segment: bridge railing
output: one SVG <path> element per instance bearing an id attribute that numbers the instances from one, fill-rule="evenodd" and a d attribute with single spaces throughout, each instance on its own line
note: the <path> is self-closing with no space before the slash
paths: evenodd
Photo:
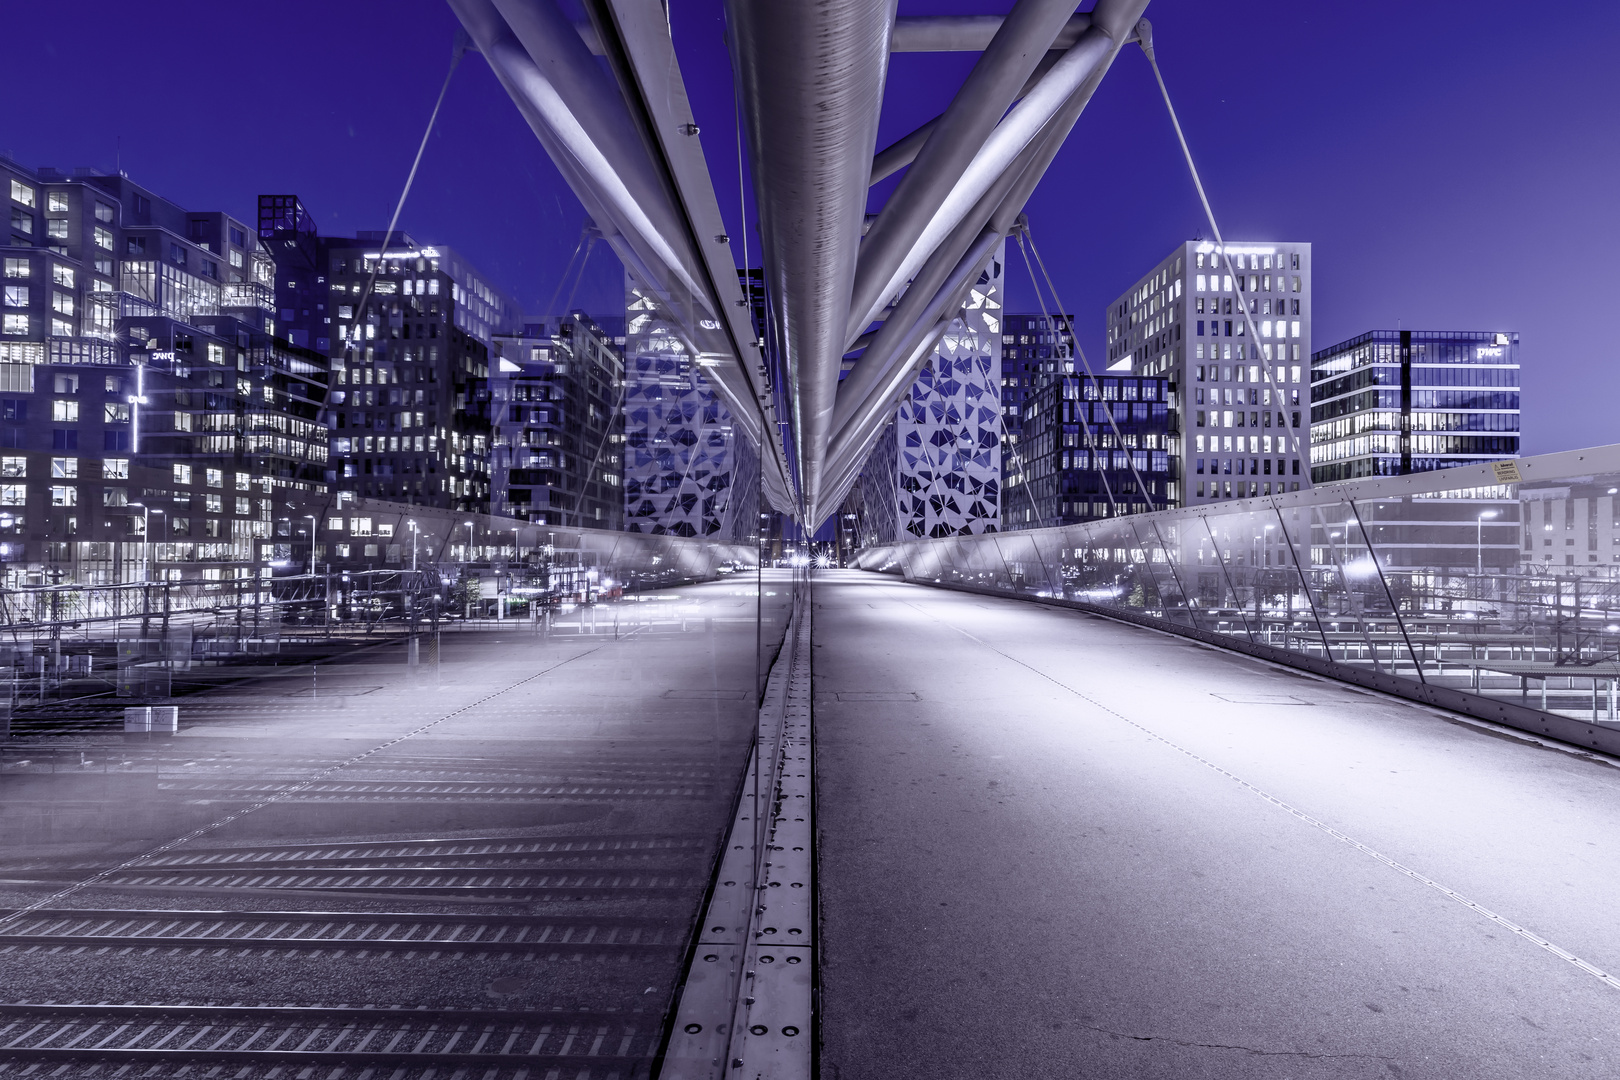
<path id="1" fill-rule="evenodd" d="M 908 542 L 865 549 L 853 561 L 863 569 L 898 574 L 914 582 L 992 592 L 1082 608 L 1216 643 L 1558 738 L 1620 751 L 1620 449 L 1617 445 L 1406 476 L 1337 483 L 1303 491 L 1102 520 L 1057 528 Z"/>

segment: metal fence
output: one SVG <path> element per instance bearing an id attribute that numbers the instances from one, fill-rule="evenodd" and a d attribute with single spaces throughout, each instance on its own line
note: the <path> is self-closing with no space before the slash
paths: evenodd
<path id="1" fill-rule="evenodd" d="M 1560 739 L 1620 751 L 1620 445 L 1414 475 L 1347 482 L 1301 492 L 1115 518 L 1058 528 L 909 542 L 865 549 L 853 561 L 862 569 L 898 574 L 914 582 L 980 590 L 1075 606 L 1213 642 Z"/>
<path id="2" fill-rule="evenodd" d="M 169 697 L 177 672 L 195 673 L 202 667 L 319 651 L 395 638 L 405 639 L 412 668 L 419 664 L 426 636 L 430 658 L 441 626 L 482 616 L 550 623 L 555 612 L 629 593 L 715 578 L 759 565 L 753 544 L 725 544 L 674 536 L 557 528 L 538 533 L 521 523 L 491 525 L 499 519 L 418 511 L 406 536 L 435 527 L 448 533 L 452 522 L 484 543 L 461 550 L 461 559 L 406 557 L 405 566 L 380 569 L 321 566 L 316 573 L 103 585 L 56 585 L 0 589 L 0 728 L 16 708 L 101 695 L 160 701 Z"/>

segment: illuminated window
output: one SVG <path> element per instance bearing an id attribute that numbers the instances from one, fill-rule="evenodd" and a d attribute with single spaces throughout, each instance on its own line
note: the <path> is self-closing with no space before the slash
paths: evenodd
<path id="1" fill-rule="evenodd" d="M 173 479 L 175 483 L 188 485 L 192 483 L 192 466 L 188 464 L 176 463 L 173 466 Z"/>
<path id="2" fill-rule="evenodd" d="M 129 459 L 110 458 L 103 461 L 103 479 L 129 479 Z"/>
<path id="3" fill-rule="evenodd" d="M 53 400 L 52 405 L 52 421 L 57 422 L 76 422 L 79 418 L 79 403 L 71 400 Z"/>
<path id="4" fill-rule="evenodd" d="M 112 206 L 101 202 L 97 202 L 94 211 L 94 217 L 98 221 L 111 223 L 114 219 L 114 210 Z"/>
<path id="5" fill-rule="evenodd" d="M 0 506 L 23 506 L 26 502 L 26 486 L 19 484 L 2 484 L 0 488 Z"/>
<path id="6" fill-rule="evenodd" d="M 5 258 L 4 263 L 4 278 L 28 278 L 31 274 L 31 268 L 30 261 L 25 258 Z"/>
<path id="7" fill-rule="evenodd" d="M 28 286 L 18 285 L 6 285 L 3 292 L 3 303 L 9 307 L 27 307 L 30 302 L 30 290 Z"/>
<path id="8" fill-rule="evenodd" d="M 78 459 L 69 457 L 57 457 L 52 459 L 51 476 L 57 479 L 78 477 Z"/>
<path id="9" fill-rule="evenodd" d="M 210 487 L 221 487 L 223 484 L 223 474 L 222 470 L 210 468 L 205 471 L 206 484 Z"/>
<path id="10" fill-rule="evenodd" d="M 34 189 L 14 179 L 10 183 L 10 196 L 13 200 L 31 208 L 36 205 L 36 197 Z"/>
<path id="11" fill-rule="evenodd" d="M 77 488 L 70 485 L 57 485 L 50 487 L 51 505 L 59 507 L 77 506 Z"/>

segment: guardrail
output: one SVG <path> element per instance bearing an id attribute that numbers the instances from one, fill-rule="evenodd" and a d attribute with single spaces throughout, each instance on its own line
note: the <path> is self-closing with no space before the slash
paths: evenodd
<path id="1" fill-rule="evenodd" d="M 1332 484 L 1300 492 L 1101 520 L 1067 527 L 907 542 L 863 549 L 854 565 L 927 583 L 1072 606 L 1199 639 L 1572 743 L 1620 753 L 1620 444 L 1422 474 Z"/>

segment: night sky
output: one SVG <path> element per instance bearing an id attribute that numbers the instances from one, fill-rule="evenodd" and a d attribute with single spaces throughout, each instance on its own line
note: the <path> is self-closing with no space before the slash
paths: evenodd
<path id="1" fill-rule="evenodd" d="M 1620 241 L 1620 78 L 1612 58 L 1620 38 L 1620 5 L 1589 3 L 1539 12 L 1533 5 L 1453 0 L 1382 6 L 1321 2 L 1157 0 L 1149 6 L 1159 59 L 1228 239 L 1309 241 L 1315 245 L 1316 348 L 1374 329 L 1510 329 L 1522 333 L 1526 453 L 1619 441 L 1620 376 L 1605 325 L 1612 322 Z M 435 0 L 298 0 L 246 5 L 174 0 L 158 5 L 85 1 L 70 6 L 8 4 L 1 151 L 27 165 L 122 167 L 132 178 L 189 209 L 224 209 L 251 221 L 258 193 L 298 193 L 328 233 L 385 228 L 449 61 L 456 20 Z M 583 275 L 562 275 L 580 240 L 583 212 L 477 54 L 458 69 L 402 222 L 417 238 L 456 246 L 535 315 L 573 303 L 599 313 L 622 313 L 621 270 L 599 243 Z M 1089 353 L 1102 356 L 1103 308 L 1179 241 L 1204 233 L 1202 217 L 1145 59 L 1131 46 L 1115 65 L 1028 207 L 1033 232 Z M 735 130 L 719 0 L 672 0 L 672 19 L 713 172 L 734 235 L 740 235 Z M 884 143 L 940 110 L 973 57 L 896 56 L 882 138 Z M 1008 3 L 902 2 L 902 14 L 1005 11 Z M 1011 310 L 1037 310 L 1021 261 L 1009 255 Z"/>

